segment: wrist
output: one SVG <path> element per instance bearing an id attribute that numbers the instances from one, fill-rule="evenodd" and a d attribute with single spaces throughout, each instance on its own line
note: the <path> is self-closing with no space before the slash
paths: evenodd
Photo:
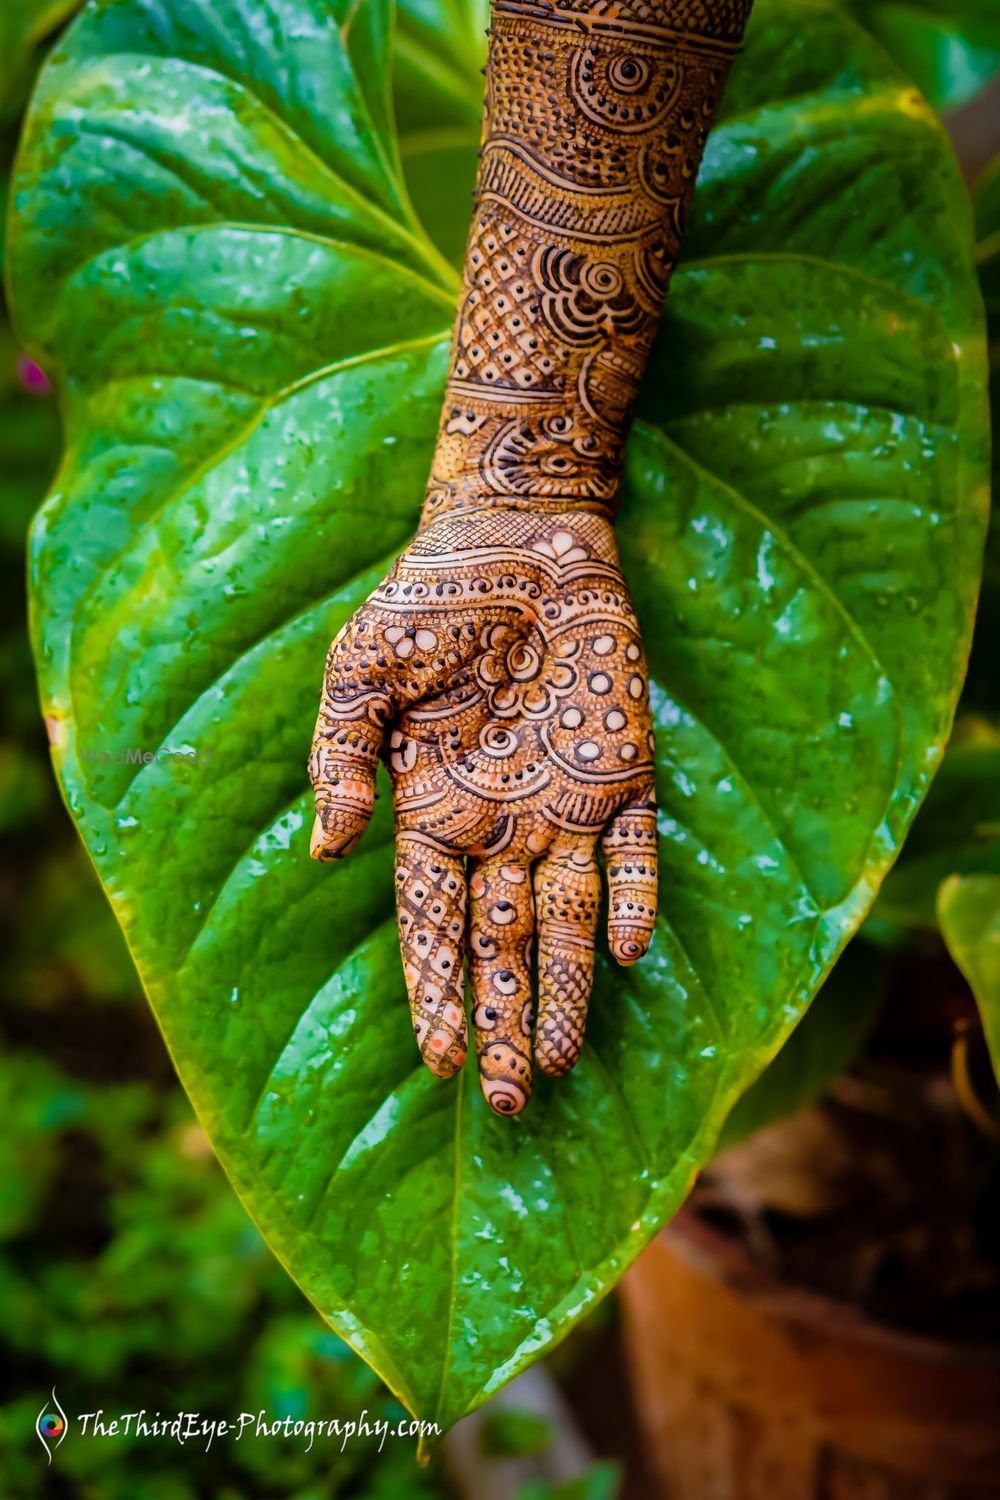
<path id="1" fill-rule="evenodd" d="M 614 16 L 590 0 L 494 0 L 487 69 L 483 141 L 447 388 L 424 516 L 486 504 L 615 512 L 625 441 L 674 262 L 705 139 L 749 8 L 749 0 L 684 0 L 620 7 Z"/>
<path id="2" fill-rule="evenodd" d="M 449 402 L 443 414 L 433 469 L 427 488 L 424 515 L 427 520 L 446 512 L 493 507 L 558 514 L 570 511 L 596 512 L 613 519 L 616 510 L 621 466 L 622 434 L 582 417 L 570 402 L 528 400 L 518 403 L 466 396 L 460 404 L 454 387 L 449 385 Z"/>

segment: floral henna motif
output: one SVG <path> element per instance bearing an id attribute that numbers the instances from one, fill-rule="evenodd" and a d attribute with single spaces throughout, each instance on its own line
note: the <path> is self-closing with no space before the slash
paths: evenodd
<path id="1" fill-rule="evenodd" d="M 656 909 L 656 826 L 648 679 L 637 621 L 620 568 L 612 526 L 623 448 L 709 126 L 750 0 L 494 0 L 483 146 L 448 384 L 422 522 L 412 545 L 332 644 L 309 766 L 318 808 L 312 850 L 320 860 L 341 857 L 358 841 L 372 810 L 378 759 L 387 761 L 394 786 L 398 929 L 414 1030 L 422 1058 L 443 1079 L 462 1068 L 468 1047 L 463 968 L 471 976 L 473 1039 L 483 1092 L 496 1113 L 517 1114 L 530 1098 L 533 1065 L 554 1076 L 572 1069 L 583 1043 L 601 895 L 598 845 L 608 874 L 610 951 L 624 965 L 640 959 L 652 938 Z M 532 972 L 536 945 L 538 1005 L 534 1016 Z"/>
<path id="2" fill-rule="evenodd" d="M 427 523 L 373 597 L 352 617 L 331 648 L 311 765 L 319 810 L 313 852 L 332 859 L 350 848 L 368 822 L 379 745 L 393 777 L 397 830 L 396 883 L 400 936 L 414 1028 L 423 1057 L 439 1076 L 451 1076 L 463 1063 L 468 1043 L 463 998 L 463 958 L 468 957 L 472 991 L 474 1039 L 485 1094 L 498 1113 L 517 1112 L 530 1096 L 532 1057 L 545 1072 L 568 1072 L 580 1051 L 591 980 L 600 884 L 594 850 L 603 836 L 608 857 L 613 951 L 625 963 L 640 957 L 652 935 L 656 899 L 652 740 L 646 670 L 637 621 L 621 575 L 611 524 L 588 512 L 550 515 L 491 509 Z M 536 932 L 539 946 L 539 1015 L 533 1043 L 531 951 Z"/>

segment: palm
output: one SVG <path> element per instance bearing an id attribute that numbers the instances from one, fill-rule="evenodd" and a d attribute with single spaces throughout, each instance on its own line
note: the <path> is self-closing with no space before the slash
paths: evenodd
<path id="1" fill-rule="evenodd" d="M 649 945 L 655 906 L 655 820 L 647 679 L 638 629 L 607 519 L 584 511 L 551 516 L 505 508 L 442 516 L 422 530 L 386 580 L 346 626 L 331 648 L 311 763 L 318 813 L 312 851 L 320 858 L 338 858 L 357 842 L 371 812 L 377 758 L 386 758 L 392 775 L 397 827 L 397 892 L 401 943 L 414 1027 L 423 1057 L 437 1074 L 449 1077 L 463 1062 L 467 1048 L 462 959 L 468 957 L 473 991 L 475 1043 L 484 1093 L 498 1113 L 517 1113 L 530 1095 L 531 1053 L 547 1073 L 567 1072 L 579 1055 L 590 989 L 600 886 L 595 844 L 603 838 L 611 893 L 609 937 L 618 961 L 633 962 Z M 537 910 L 539 1013 L 533 1027 L 530 959 Z"/>

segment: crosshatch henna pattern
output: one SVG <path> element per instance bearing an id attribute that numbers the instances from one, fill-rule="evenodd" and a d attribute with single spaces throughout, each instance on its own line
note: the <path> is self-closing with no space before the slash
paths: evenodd
<path id="1" fill-rule="evenodd" d="M 613 525 L 624 445 L 711 121 L 750 7 L 749 0 L 589 0 L 495 0 L 490 31 L 482 148 L 449 376 L 421 525 L 411 546 L 331 645 L 310 762 L 318 809 L 311 850 L 318 859 L 338 859 L 355 845 L 372 813 L 378 760 L 389 764 L 395 805 L 397 911 L 412 1023 L 423 1060 L 443 1079 L 461 1069 L 468 1049 L 464 967 L 470 974 L 474 1044 L 484 1095 L 498 1114 L 517 1114 L 530 1098 L 533 1060 L 546 1074 L 566 1074 L 581 1053 L 602 891 L 596 849 L 602 848 L 609 889 L 608 938 L 616 960 L 627 965 L 644 955 L 652 936 L 657 899 L 652 727 L 643 643 L 617 555 Z M 537 1009 L 534 1015 L 531 955 L 537 947 Z"/>

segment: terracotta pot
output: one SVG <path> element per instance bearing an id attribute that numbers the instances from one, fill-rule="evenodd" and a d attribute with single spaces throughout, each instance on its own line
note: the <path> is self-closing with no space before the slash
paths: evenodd
<path id="1" fill-rule="evenodd" d="M 897 1332 L 868 1322 L 851 1306 L 781 1284 L 752 1266 L 741 1247 L 683 1212 L 641 1257 L 622 1282 L 626 1350 L 644 1439 L 664 1500 L 1000 1500 L 1000 1348 L 964 1346 Z"/>

